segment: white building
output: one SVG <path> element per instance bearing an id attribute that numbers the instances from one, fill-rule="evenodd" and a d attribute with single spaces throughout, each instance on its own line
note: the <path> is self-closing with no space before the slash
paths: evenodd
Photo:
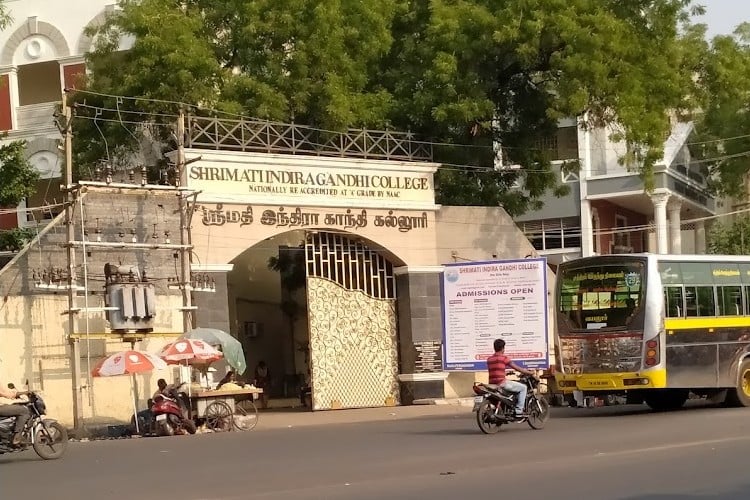
<path id="1" fill-rule="evenodd" d="M 0 132 L 9 132 L 4 141 L 25 139 L 28 143 L 28 155 L 32 164 L 41 174 L 42 179 L 36 194 L 22 204 L 21 208 L 56 204 L 63 200 L 59 185 L 63 159 L 58 148 L 59 133 L 54 122 L 55 107 L 61 101 L 63 88 L 74 88 L 85 71 L 84 54 L 91 48 L 92 40 L 86 33 L 86 28 L 97 26 L 115 7 L 113 0 L 70 0 L 64 1 L 36 0 L 5 0 L 5 6 L 12 18 L 10 25 L 0 33 Z M 51 219 L 61 208 L 50 210 L 0 215 L 0 229 L 33 225 L 38 222 Z"/>

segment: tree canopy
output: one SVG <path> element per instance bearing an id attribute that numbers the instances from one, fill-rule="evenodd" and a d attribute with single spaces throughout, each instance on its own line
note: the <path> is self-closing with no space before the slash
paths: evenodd
<path id="1" fill-rule="evenodd" d="M 732 221 L 721 223 L 714 223 L 708 233 L 707 242 L 709 253 L 713 254 L 736 255 L 746 255 L 750 254 L 750 217 L 746 216 L 741 216 Z"/>
<path id="2" fill-rule="evenodd" d="M 121 9 L 98 32 L 95 51 L 89 55 L 89 89 L 104 94 L 191 103 L 204 109 L 338 130 L 353 127 L 410 130 L 425 140 L 452 145 L 435 148 L 436 161 L 454 165 L 441 170 L 436 182 L 440 204 L 501 205 L 512 215 L 533 208 L 547 192 L 564 193 L 550 164 L 550 154 L 537 144 L 556 131 L 559 118 L 583 117 L 590 126 L 617 124 L 618 135 L 634 147 L 627 160 L 648 179 L 670 127 L 670 114 L 685 114 L 697 107 L 701 79 L 695 77 L 707 48 L 699 30 L 687 27 L 691 0 L 346 0 L 122 0 Z M 89 165 L 102 158 L 126 158 L 142 134 L 168 139 L 170 130 L 159 125 L 171 119 L 137 113 L 175 111 L 174 106 L 154 101 L 121 101 L 81 94 L 77 101 L 118 111 L 117 121 L 78 120 L 76 146 L 78 164 Z M 492 144 L 501 144 L 504 159 L 523 168 L 519 171 L 494 171 L 496 154 Z M 121 51 L 120 41 L 127 37 L 133 41 L 131 50 Z M 520 175 L 525 189 L 510 189 Z M 151 127 L 137 126 L 147 120 Z"/>
<path id="3" fill-rule="evenodd" d="M 707 159 L 720 159 L 704 163 L 713 187 L 717 193 L 738 197 L 747 195 L 746 176 L 750 170 L 748 159 L 750 155 L 750 84 L 750 24 L 745 23 L 739 26 L 733 35 L 719 36 L 714 38 L 700 71 L 700 82 L 704 92 L 700 113 L 696 118 L 697 128 L 699 135 L 692 148 L 696 154 Z"/>

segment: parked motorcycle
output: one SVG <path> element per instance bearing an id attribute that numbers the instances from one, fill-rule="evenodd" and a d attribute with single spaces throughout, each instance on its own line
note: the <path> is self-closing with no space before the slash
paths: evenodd
<path id="1" fill-rule="evenodd" d="M 161 395 L 155 396 L 150 410 L 153 417 L 153 423 L 151 427 L 157 436 L 169 436 L 186 433 L 195 434 L 196 430 L 195 422 L 189 418 L 186 401 L 188 396 L 179 390 L 184 384 L 182 384 L 169 392 L 169 396 Z"/>
<path id="2" fill-rule="evenodd" d="M 520 418 L 516 417 L 515 410 L 518 395 L 505 390 L 498 386 L 475 383 L 473 389 L 476 395 L 473 410 L 476 414 L 477 422 L 481 431 L 486 434 L 493 434 L 498 432 L 503 424 L 527 422 L 530 427 L 537 430 L 543 428 L 550 416 L 549 402 L 538 394 L 539 379 L 523 374 L 518 381 L 527 385 L 528 390 L 524 407 L 525 416 Z"/>
<path id="3" fill-rule="evenodd" d="M 68 445 L 68 437 L 67 430 L 54 419 L 45 418 L 46 406 L 41 396 L 34 392 L 28 392 L 28 402 L 15 404 L 22 404 L 28 408 L 31 415 L 22 432 L 21 445 L 15 446 L 11 443 L 14 432 L 15 422 L 15 417 L 0 418 L 0 454 L 18 452 L 26 450 L 31 446 L 40 458 L 47 460 L 58 459 L 65 453 Z"/>

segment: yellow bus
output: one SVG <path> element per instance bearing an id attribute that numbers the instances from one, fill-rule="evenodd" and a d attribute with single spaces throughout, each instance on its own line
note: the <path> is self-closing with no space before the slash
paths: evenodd
<path id="1" fill-rule="evenodd" d="M 555 347 L 559 360 L 555 376 L 558 387 L 565 395 L 578 389 L 587 396 L 626 395 L 629 402 L 644 402 L 654 409 L 665 410 L 680 408 L 692 393 L 696 395 L 722 399 L 729 405 L 750 407 L 750 256 L 625 254 L 598 256 L 578 259 L 561 264 L 557 273 Z"/>

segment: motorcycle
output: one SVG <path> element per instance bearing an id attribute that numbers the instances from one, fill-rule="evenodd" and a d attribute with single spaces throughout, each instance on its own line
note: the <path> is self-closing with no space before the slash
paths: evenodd
<path id="1" fill-rule="evenodd" d="M 29 409 L 31 416 L 23 428 L 21 441 L 20 445 L 13 445 L 11 441 L 14 434 L 15 417 L 0 418 L 0 454 L 24 451 L 31 446 L 40 458 L 47 460 L 58 459 L 65 453 L 68 445 L 68 436 L 66 428 L 53 419 L 45 418 L 46 406 L 42 398 L 39 394 L 32 391 L 28 393 L 28 401 L 22 404 Z"/>
<path id="2" fill-rule="evenodd" d="M 187 405 L 184 403 L 188 396 L 183 392 L 178 391 L 184 384 L 181 385 L 169 391 L 169 396 L 160 394 L 155 396 L 150 410 L 153 417 L 153 421 L 151 428 L 157 436 L 172 436 L 176 434 L 180 435 L 186 432 L 190 434 L 195 434 L 197 429 L 194 421 L 188 417 Z"/>
<path id="3" fill-rule="evenodd" d="M 502 425 L 510 423 L 521 423 L 526 422 L 532 428 L 538 430 L 544 427 L 550 415 L 549 402 L 538 394 L 539 380 L 531 376 L 524 375 L 518 380 L 526 385 L 528 389 L 524 408 L 525 416 L 517 418 L 515 411 L 518 395 L 505 390 L 498 386 L 479 383 L 474 384 L 473 389 L 476 395 L 473 410 L 476 414 L 477 423 L 481 431 L 486 434 L 498 433 Z"/>

